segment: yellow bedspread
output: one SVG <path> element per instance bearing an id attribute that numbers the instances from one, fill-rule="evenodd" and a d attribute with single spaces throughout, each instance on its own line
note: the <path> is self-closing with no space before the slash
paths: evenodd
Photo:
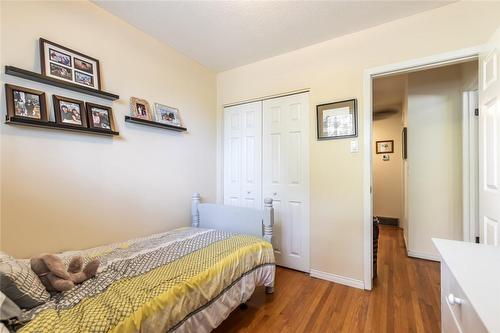
<path id="1" fill-rule="evenodd" d="M 99 257 L 102 262 L 103 269 L 97 276 L 68 292 L 57 295 L 48 303 L 26 314 L 29 321 L 20 331 L 27 332 L 134 332 L 154 330 L 164 332 L 175 329 L 194 312 L 205 306 L 242 277 L 256 269 L 265 265 L 274 265 L 274 257 L 271 244 L 259 238 L 204 229 L 182 228 L 170 232 L 132 241 L 99 253 L 88 251 L 88 258 Z"/>

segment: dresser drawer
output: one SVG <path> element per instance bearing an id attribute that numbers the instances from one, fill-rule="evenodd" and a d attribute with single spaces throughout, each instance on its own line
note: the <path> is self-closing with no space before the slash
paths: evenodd
<path id="1" fill-rule="evenodd" d="M 442 331 L 445 333 L 453 332 L 474 333 L 482 333 L 487 331 L 482 322 L 479 318 L 470 302 L 450 271 L 445 262 L 441 262 L 441 293 L 442 315 Z M 452 323 L 456 326 L 456 331 L 452 324 Z"/>
<path id="2" fill-rule="evenodd" d="M 446 301 L 447 300 L 442 300 L 441 305 L 441 320 L 442 332 L 449 333 L 462 333 L 460 326 L 454 315 L 450 306 Z"/>

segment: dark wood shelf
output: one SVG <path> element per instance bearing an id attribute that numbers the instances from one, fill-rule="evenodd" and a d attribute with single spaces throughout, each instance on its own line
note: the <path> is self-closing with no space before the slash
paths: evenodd
<path id="1" fill-rule="evenodd" d="M 104 91 L 82 86 L 74 83 L 67 82 L 50 77 L 34 72 L 22 69 L 17 67 L 11 66 L 5 66 L 5 74 L 6 74 L 33 81 L 62 88 L 89 95 L 113 101 L 119 99 L 119 95 L 114 94 Z"/>
<path id="2" fill-rule="evenodd" d="M 84 133 L 90 134 L 111 136 L 115 136 L 119 135 L 119 132 L 104 129 L 86 128 L 60 124 L 52 121 L 44 122 L 26 118 L 14 117 L 10 117 L 6 116 L 6 120 L 5 123 L 11 125 L 16 125 L 36 127 L 46 128 L 50 129 L 63 130 Z"/>
<path id="3" fill-rule="evenodd" d="M 154 121 L 147 120 L 129 116 L 125 116 L 125 121 L 127 122 L 144 125 L 149 126 L 171 130 L 180 132 L 184 132 L 188 129 L 184 127 L 177 126 L 161 123 Z"/>

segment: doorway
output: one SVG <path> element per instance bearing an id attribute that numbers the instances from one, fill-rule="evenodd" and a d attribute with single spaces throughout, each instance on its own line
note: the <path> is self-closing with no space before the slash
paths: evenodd
<path id="1" fill-rule="evenodd" d="M 365 70 L 364 75 L 364 100 L 367 101 L 364 106 L 364 120 L 365 124 L 363 144 L 365 148 L 364 157 L 364 257 L 364 281 L 365 289 L 372 290 L 373 264 L 373 217 L 374 215 L 372 197 L 372 152 L 375 148 L 372 145 L 372 92 L 373 79 L 399 74 L 405 74 L 415 72 L 422 70 L 435 68 L 462 63 L 473 60 L 477 60 L 479 55 L 483 51 L 484 47 L 474 47 L 471 48 L 433 56 L 425 58 L 413 60 L 400 63 L 387 65 Z"/>
<path id="2" fill-rule="evenodd" d="M 373 151 L 372 156 L 373 200 L 374 225 L 389 225 L 403 230 L 406 252 L 409 257 L 439 261 L 439 256 L 432 242 L 432 238 L 464 240 L 465 222 L 477 225 L 477 200 L 477 159 L 463 159 L 467 155 L 477 154 L 477 131 L 469 132 L 477 126 L 477 118 L 474 114 L 474 108 L 470 109 L 477 93 L 478 75 L 477 59 L 465 62 L 381 77 L 373 79 Z M 462 106 L 464 93 L 470 97 L 471 103 Z M 472 226 L 467 233 L 476 229 Z"/>

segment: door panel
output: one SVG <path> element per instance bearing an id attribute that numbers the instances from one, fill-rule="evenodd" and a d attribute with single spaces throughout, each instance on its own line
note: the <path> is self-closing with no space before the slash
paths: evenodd
<path id="1" fill-rule="evenodd" d="M 273 238 L 273 246 L 276 257 L 281 255 L 282 245 L 282 214 L 283 216 L 281 201 L 279 200 L 273 200 L 274 215 Z"/>
<path id="2" fill-rule="evenodd" d="M 224 203 L 229 205 L 257 208 L 262 208 L 261 165 L 262 125 L 261 121 L 262 113 L 262 101 L 224 108 Z"/>
<path id="3" fill-rule="evenodd" d="M 308 179 L 309 175 L 308 162 L 308 111 L 309 105 L 308 94 L 298 94 L 263 101 L 263 196 L 273 198 L 275 210 L 274 246 L 277 264 L 303 271 L 309 271 L 309 192 Z"/>
<path id="4" fill-rule="evenodd" d="M 499 79 L 500 75 L 500 70 L 498 67 L 498 60 L 500 52 L 500 28 L 489 42 L 489 51 L 480 56 L 479 99 L 480 110 L 479 129 L 480 144 L 479 145 L 479 177 L 480 181 L 479 200 L 479 206 L 481 242 L 490 245 L 499 246 L 500 232 L 499 222 L 500 220 L 500 192 L 499 185 L 500 163 L 499 159 L 500 139 L 500 83 Z"/>

